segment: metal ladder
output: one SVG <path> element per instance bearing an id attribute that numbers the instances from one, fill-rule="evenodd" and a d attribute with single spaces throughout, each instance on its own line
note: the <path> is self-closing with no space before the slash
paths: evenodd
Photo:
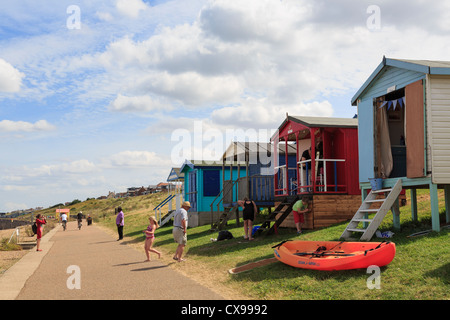
<path id="1" fill-rule="evenodd" d="M 370 241 L 389 210 L 395 205 L 395 201 L 397 201 L 402 189 L 402 182 L 399 178 L 394 187 L 380 190 L 372 190 L 363 202 L 341 236 L 342 239 L 350 239 L 353 232 L 363 233 L 359 241 Z M 377 204 L 377 203 L 382 205 L 378 208 L 371 208 L 373 204 Z M 368 227 L 358 228 L 358 225 L 361 223 Z M 368 218 L 369 214 L 375 214 L 374 218 Z M 385 195 L 385 198 L 376 198 L 380 195 Z"/>

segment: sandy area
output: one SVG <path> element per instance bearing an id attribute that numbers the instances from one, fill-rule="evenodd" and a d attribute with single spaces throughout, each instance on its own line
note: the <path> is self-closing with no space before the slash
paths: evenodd
<path id="1" fill-rule="evenodd" d="M 9 268 L 26 254 L 27 254 L 30 249 L 25 250 L 15 251 L 0 251 L 0 276 Z M 34 243 L 36 242 L 36 236 L 29 237 L 24 229 L 30 226 L 24 226 L 20 227 L 20 231 L 19 236 L 20 234 L 19 242 Z M 9 240 L 11 236 L 15 229 L 8 229 L 4 230 L 0 230 L 0 240 L 5 238 Z"/>

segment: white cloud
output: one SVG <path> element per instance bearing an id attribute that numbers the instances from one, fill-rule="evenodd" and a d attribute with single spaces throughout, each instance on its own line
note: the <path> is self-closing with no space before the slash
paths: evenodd
<path id="1" fill-rule="evenodd" d="M 113 16 L 108 12 L 96 12 L 96 16 L 101 20 L 105 21 L 109 21 L 108 22 L 113 20 Z"/>
<path id="2" fill-rule="evenodd" d="M 226 107 L 218 109 L 212 112 L 211 119 L 215 124 L 232 127 L 238 127 L 258 129 L 264 128 L 269 129 L 276 129 L 284 119 L 287 112 L 292 115 L 315 116 L 321 116 L 328 117 L 332 116 L 333 110 L 332 105 L 327 101 L 320 102 L 302 103 L 287 105 L 282 104 L 278 105 L 274 104 L 266 98 L 248 98 L 241 101 L 241 104 L 237 106 Z"/>
<path id="3" fill-rule="evenodd" d="M 161 111 L 165 110 L 167 111 L 173 109 L 170 105 L 162 103 L 153 99 L 149 96 L 138 96 L 130 97 L 119 94 L 115 100 L 111 102 L 108 108 L 110 111 L 117 112 L 142 112 Z"/>
<path id="4" fill-rule="evenodd" d="M 6 211 L 9 212 L 17 210 L 28 209 L 31 207 L 24 203 L 6 202 L 4 205 Z"/>
<path id="5" fill-rule="evenodd" d="M 32 186 L 28 186 L 12 185 L 4 185 L 3 187 L 2 185 L 2 190 L 7 191 L 20 191 L 18 192 L 28 191 L 34 188 Z"/>
<path id="6" fill-rule="evenodd" d="M 10 64 L 4 60 L 0 58 L 0 92 L 16 92 L 20 91 L 22 84 L 22 80 L 25 76 L 24 74 L 15 68 Z"/>
<path id="7" fill-rule="evenodd" d="M 140 43 L 136 43 L 131 39 L 127 36 L 109 44 L 106 51 L 99 56 L 98 61 L 108 69 L 106 70 L 114 70 L 127 68 L 134 67 L 143 67 L 148 61 L 145 45 L 143 45 Z"/>
<path id="8" fill-rule="evenodd" d="M 116 5 L 117 8 L 119 12 L 129 17 L 134 18 L 138 17 L 139 14 L 141 10 L 144 10 L 149 7 L 141 0 L 117 0 Z"/>
<path id="9" fill-rule="evenodd" d="M 299 22 L 303 20 L 308 14 L 310 5 L 303 3 L 288 1 L 258 0 L 235 1 L 217 0 L 204 7 L 200 15 L 200 22 L 205 33 L 209 36 L 215 36 L 225 41 L 249 43 L 247 41 L 257 41 L 273 43 L 279 43 L 289 41 L 291 32 L 295 30 Z"/>
<path id="10" fill-rule="evenodd" d="M 2 178 L 3 181 L 10 182 L 18 182 L 25 181 L 30 178 L 38 178 L 49 177 L 53 178 L 62 177 L 73 174 L 83 174 L 90 173 L 96 171 L 96 166 L 91 162 L 87 160 L 83 159 L 69 162 L 64 162 L 56 164 L 46 165 L 42 165 L 38 167 L 28 167 L 30 166 L 14 167 L 8 168 L 9 173 L 5 174 Z"/>
<path id="11" fill-rule="evenodd" d="M 123 151 L 109 157 L 109 158 L 103 160 L 103 165 L 105 168 L 116 167 L 138 167 L 136 168 L 144 167 L 167 166 L 167 159 L 164 159 L 164 157 L 158 155 L 154 152 L 144 151 Z"/>
<path id="12" fill-rule="evenodd" d="M 64 163 L 50 167 L 51 170 L 56 172 L 69 173 L 74 174 L 83 173 L 81 174 L 92 172 L 96 170 L 96 168 L 95 164 L 85 159 L 80 159 L 82 160 L 76 160 L 68 163 Z"/>
<path id="13" fill-rule="evenodd" d="M 201 107 L 216 103 L 228 103 L 239 97 L 243 92 L 242 86 L 238 78 L 230 76 L 218 76 L 216 77 L 204 76 L 196 72 L 188 72 L 180 74 L 172 74 L 165 72 L 164 73 L 156 74 L 143 79 L 137 86 L 141 92 L 149 91 L 153 93 L 158 94 L 164 97 L 174 99 L 188 106 Z"/>
<path id="14" fill-rule="evenodd" d="M 47 131 L 51 131 L 56 129 L 56 127 L 50 124 L 45 120 L 40 120 L 34 123 L 35 124 L 28 122 L 20 121 L 2 120 L 0 123 L 0 131 L 13 132 L 28 132 Z"/>

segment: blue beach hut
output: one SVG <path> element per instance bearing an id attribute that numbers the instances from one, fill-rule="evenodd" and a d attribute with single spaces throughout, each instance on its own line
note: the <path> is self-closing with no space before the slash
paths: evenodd
<path id="1" fill-rule="evenodd" d="M 184 200 L 191 202 L 191 208 L 188 213 L 189 217 L 189 226 L 193 227 L 212 223 L 218 218 L 219 213 L 214 216 L 211 215 L 211 206 L 221 195 L 223 187 L 223 176 L 227 177 L 231 176 L 236 178 L 239 170 L 238 165 L 245 165 L 243 164 L 234 163 L 229 167 L 224 167 L 222 161 L 186 160 L 180 168 L 180 173 L 184 174 Z M 219 203 L 219 211 L 224 211 L 223 203 Z"/>
<path id="2" fill-rule="evenodd" d="M 275 167 L 274 156 L 278 154 L 277 163 L 283 163 L 287 159 L 291 162 L 295 162 L 295 150 L 292 148 L 284 149 L 274 153 L 274 144 L 263 142 L 245 142 L 232 142 L 226 150 L 222 157 L 223 171 L 223 188 L 219 197 L 211 204 L 211 214 L 216 220 L 212 225 L 213 230 L 222 228 L 226 223 L 229 218 L 235 214 L 239 226 L 240 209 L 236 201 L 247 198 L 253 201 L 259 209 L 263 208 L 267 208 L 270 214 L 275 204 L 275 188 L 274 177 Z M 233 164 L 237 164 L 237 169 L 232 170 Z M 224 208 L 220 209 L 219 203 Z"/>

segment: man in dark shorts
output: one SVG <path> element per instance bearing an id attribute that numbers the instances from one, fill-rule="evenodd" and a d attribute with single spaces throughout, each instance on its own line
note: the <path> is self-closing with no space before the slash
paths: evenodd
<path id="1" fill-rule="evenodd" d="M 240 205 L 243 209 L 244 228 L 245 236 L 244 234 L 244 239 L 253 240 L 252 233 L 253 221 L 255 217 L 255 215 L 257 211 L 257 207 L 254 201 L 247 199 L 249 198 L 244 198 L 244 200 L 238 200 L 238 205 Z"/>

